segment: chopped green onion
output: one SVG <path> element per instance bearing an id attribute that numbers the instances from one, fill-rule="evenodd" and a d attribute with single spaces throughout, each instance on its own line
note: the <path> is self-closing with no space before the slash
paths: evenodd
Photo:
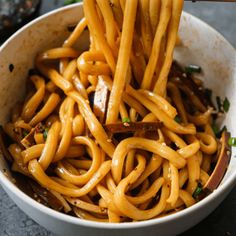
<path id="1" fill-rule="evenodd" d="M 43 133 L 44 140 L 48 139 L 47 138 L 49 129 L 47 128 L 46 127 Z"/>
<path id="2" fill-rule="evenodd" d="M 132 121 L 127 117 L 126 117 L 122 119 L 122 122 L 125 123 L 130 123 Z"/>
<path id="3" fill-rule="evenodd" d="M 228 112 L 228 111 L 230 107 L 230 103 L 227 97 L 226 96 L 224 100 L 223 103 L 221 99 L 218 95 L 216 98 L 217 105 L 218 107 L 218 111 L 221 112 Z"/>
<path id="4" fill-rule="evenodd" d="M 65 0 L 64 3 L 64 5 L 67 5 L 80 2 L 83 0 Z"/>
<path id="5" fill-rule="evenodd" d="M 230 107 L 230 103 L 228 99 L 227 98 L 226 96 L 223 102 L 223 108 L 225 112 L 228 112 Z"/>
<path id="6" fill-rule="evenodd" d="M 185 68 L 185 72 L 190 74 L 195 73 L 201 73 L 202 70 L 200 66 L 196 65 L 193 65 L 191 64 L 186 67 Z"/>
<path id="7" fill-rule="evenodd" d="M 236 138 L 230 137 L 228 141 L 228 144 L 231 146 L 236 147 Z"/>
<path id="8" fill-rule="evenodd" d="M 212 128 L 213 131 L 216 136 L 217 136 L 220 130 L 219 129 L 215 123 L 213 123 Z"/>
<path id="9" fill-rule="evenodd" d="M 177 123 L 181 123 L 181 119 L 180 116 L 177 115 L 174 119 Z"/>
<path id="10" fill-rule="evenodd" d="M 24 130 L 23 131 L 23 137 L 27 136 L 29 133 L 28 131 Z"/>
<path id="11" fill-rule="evenodd" d="M 202 192 L 202 185 L 199 183 L 197 187 L 192 195 L 194 199 L 198 198 L 198 197 Z"/>

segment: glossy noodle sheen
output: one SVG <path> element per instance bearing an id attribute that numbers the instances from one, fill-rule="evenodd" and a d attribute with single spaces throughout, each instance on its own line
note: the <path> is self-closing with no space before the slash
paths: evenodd
<path id="1" fill-rule="evenodd" d="M 48 50 L 38 55 L 35 61 L 37 74 L 30 76 L 28 91 L 23 104 L 13 112 L 11 121 L 5 125 L 5 131 L 15 142 L 8 148 L 14 160 L 13 169 L 36 180 L 41 186 L 50 190 L 53 195 L 63 203 L 65 213 L 72 211 L 80 218 L 102 222 L 125 222 L 145 220 L 162 216 L 193 205 L 196 201 L 192 196 L 199 183 L 206 183 L 211 173 L 211 162 L 218 148 L 218 144 L 212 129 L 212 109 L 202 102 L 187 85 L 179 82 L 175 75 L 170 76 L 182 8 L 184 0 L 84 0 L 84 16 L 61 47 Z M 87 51 L 80 51 L 73 45 L 80 43 L 80 37 L 85 30 L 89 30 L 90 38 Z M 155 129 L 145 130 L 148 123 L 157 125 Z M 132 124 L 135 130 L 125 131 L 130 129 Z"/>

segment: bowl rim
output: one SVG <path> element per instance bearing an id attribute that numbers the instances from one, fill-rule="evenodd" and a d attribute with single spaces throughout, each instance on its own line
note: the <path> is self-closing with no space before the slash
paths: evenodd
<path id="1" fill-rule="evenodd" d="M 56 211 L 39 203 L 26 194 L 22 191 L 6 177 L 2 171 L 0 171 L 0 183 L 4 189 L 6 189 L 11 192 L 27 205 L 27 204 L 34 208 L 38 211 L 60 221 L 64 221 L 71 224 L 78 225 L 86 227 L 94 228 L 109 229 L 131 229 L 143 227 L 147 227 L 151 226 L 165 223 L 170 222 L 179 218 L 186 217 L 197 211 L 216 199 L 222 194 L 233 187 L 236 183 L 236 172 L 232 173 L 215 191 L 205 198 L 192 206 L 170 215 L 154 219 L 151 219 L 137 222 L 115 223 L 108 223 L 91 221 L 78 218 Z M 17 31 L 7 40 L 2 44 L 0 48 L 0 52 L 14 39 L 22 32 L 34 24 L 41 21 L 50 16 L 64 11 L 70 10 L 73 8 L 82 7 L 83 3 L 82 2 L 66 6 L 64 6 L 49 12 L 35 19 L 24 26 Z M 183 12 L 183 16 L 191 17 L 195 21 L 199 23 L 199 25 L 203 25 L 209 29 L 225 43 L 230 48 L 235 51 L 234 47 L 231 44 L 225 37 L 212 27 L 205 22 L 196 17 L 189 13 Z M 3 155 L 0 153 L 1 157 Z"/>

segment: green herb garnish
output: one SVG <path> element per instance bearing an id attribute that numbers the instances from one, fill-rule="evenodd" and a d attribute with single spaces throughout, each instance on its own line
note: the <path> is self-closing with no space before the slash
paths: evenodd
<path id="1" fill-rule="evenodd" d="M 226 96 L 224 100 L 223 103 L 221 99 L 218 95 L 216 98 L 216 102 L 218 107 L 218 111 L 221 112 L 228 112 L 228 111 L 230 107 L 230 103 L 228 99 L 227 98 Z"/>
<path id="2" fill-rule="evenodd" d="M 198 198 L 198 197 L 202 192 L 203 188 L 202 190 L 202 186 L 199 182 L 198 185 L 193 194 L 192 195 L 194 199 Z"/>
<path id="3" fill-rule="evenodd" d="M 23 130 L 23 137 L 27 136 L 29 133 L 27 130 Z"/>
<path id="4" fill-rule="evenodd" d="M 176 115 L 177 116 L 173 119 L 178 123 L 181 123 L 181 119 L 180 116 Z"/>
<path id="5" fill-rule="evenodd" d="M 230 107 L 230 103 L 228 99 L 227 98 L 226 96 L 223 102 L 223 108 L 225 112 L 228 112 Z"/>
<path id="6" fill-rule="evenodd" d="M 213 131 L 216 136 L 217 136 L 220 130 L 219 130 L 218 126 L 214 123 L 213 122 L 212 129 Z"/>
<path id="7" fill-rule="evenodd" d="M 230 137 L 228 141 L 228 144 L 231 146 L 236 147 L 236 138 L 234 137 Z"/>
<path id="8" fill-rule="evenodd" d="M 80 2 L 83 0 L 65 0 L 64 3 L 64 5 L 67 5 Z"/>
<path id="9" fill-rule="evenodd" d="M 122 119 L 122 122 L 125 123 L 130 123 L 131 122 L 130 118 L 126 117 Z"/>
<path id="10" fill-rule="evenodd" d="M 48 139 L 47 138 L 49 129 L 47 128 L 46 127 L 43 133 L 44 140 Z"/>
<path id="11" fill-rule="evenodd" d="M 193 65 L 191 64 L 186 67 L 185 68 L 185 72 L 190 74 L 195 73 L 201 73 L 202 70 L 200 66 L 196 65 Z"/>

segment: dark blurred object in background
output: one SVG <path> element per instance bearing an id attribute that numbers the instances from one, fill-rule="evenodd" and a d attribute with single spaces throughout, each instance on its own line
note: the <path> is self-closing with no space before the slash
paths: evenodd
<path id="1" fill-rule="evenodd" d="M 27 22 L 31 20 L 35 17 L 37 16 L 37 11 L 38 11 L 41 0 L 0 0 L 0 35 L 1 35 L 0 39 L 0 43 L 4 41 L 8 36 L 14 32 L 20 27 Z"/>

